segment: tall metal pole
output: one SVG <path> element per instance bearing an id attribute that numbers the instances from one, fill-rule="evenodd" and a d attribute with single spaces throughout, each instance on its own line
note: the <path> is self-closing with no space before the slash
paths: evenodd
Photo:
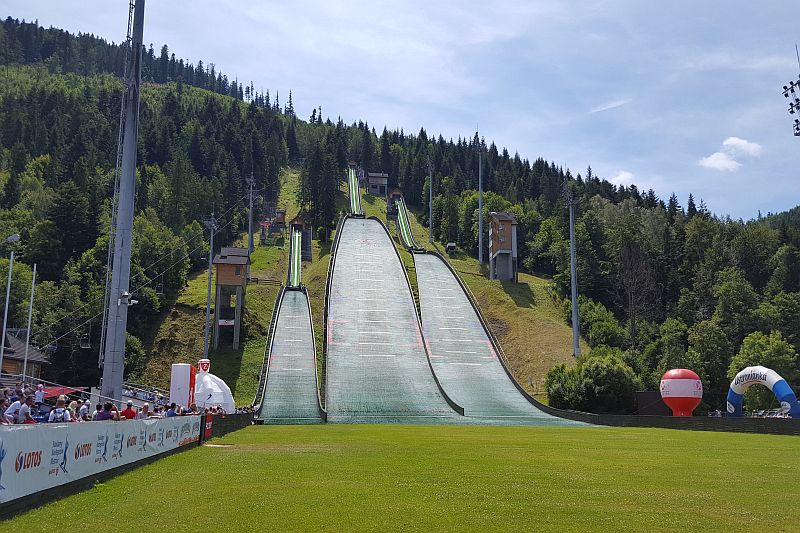
<path id="1" fill-rule="evenodd" d="M 128 65 L 126 66 L 127 86 L 123 97 L 125 102 L 123 144 L 116 210 L 116 225 L 112 274 L 108 303 L 101 394 L 107 398 L 122 399 L 122 392 L 128 307 L 134 303 L 129 292 L 130 286 L 130 267 L 132 231 L 134 212 L 135 184 L 141 74 L 141 64 L 143 41 L 143 31 L 145 0 L 136 0 L 135 4 Z"/>
<path id="2" fill-rule="evenodd" d="M 14 251 L 12 250 L 10 255 L 10 259 L 8 277 L 3 322 L 2 335 L 2 339 L 0 342 L 0 374 L 2 374 L 2 366 L 4 353 L 6 334 L 8 311 L 10 299 L 10 292 L 12 276 L 14 256 Z"/>
<path id="3" fill-rule="evenodd" d="M 479 199 L 479 224 L 478 247 L 478 257 L 479 265 L 483 265 L 483 189 L 482 185 L 483 179 L 482 152 L 482 147 L 479 140 Z"/>
<path id="4" fill-rule="evenodd" d="M 568 182 L 565 182 L 566 192 L 569 211 L 570 256 L 571 266 L 571 290 L 572 312 L 573 346 L 573 353 L 575 357 L 581 356 L 580 344 L 578 299 L 577 288 L 576 254 L 575 239 L 575 227 L 574 206 L 575 202 L 571 191 Z"/>
<path id="5" fill-rule="evenodd" d="M 248 180 L 249 186 L 249 207 L 248 230 L 248 239 L 249 253 L 251 253 L 255 250 L 254 246 L 253 231 L 253 192 L 254 180 L 253 175 L 251 170 L 251 174 Z"/>
<path id="6" fill-rule="evenodd" d="M 27 324 L 26 341 L 24 354 L 23 373 L 23 380 L 27 374 L 28 349 L 30 342 L 31 325 L 32 317 L 32 312 L 35 290 L 36 274 L 37 270 L 37 266 L 34 262 L 33 269 L 29 308 L 28 319 Z"/>
<path id="7" fill-rule="evenodd" d="M 210 318 L 212 283 L 213 254 L 214 246 L 214 234 L 217 227 L 217 222 L 212 212 L 210 220 L 206 221 L 205 224 L 210 230 L 210 240 L 207 285 L 207 300 L 205 320 L 204 343 L 204 358 L 208 358 L 209 348 Z"/>
<path id="8" fill-rule="evenodd" d="M 429 184 L 429 242 L 432 243 L 434 242 L 433 235 L 433 222 L 432 213 L 433 191 L 433 169 L 431 160 L 428 158 Z"/>

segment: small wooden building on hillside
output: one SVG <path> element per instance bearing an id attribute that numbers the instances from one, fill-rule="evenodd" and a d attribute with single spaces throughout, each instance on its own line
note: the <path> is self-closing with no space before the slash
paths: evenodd
<path id="1" fill-rule="evenodd" d="M 517 235 L 516 228 L 517 222 L 513 214 L 505 212 L 492 212 L 488 215 L 490 220 L 489 231 L 489 278 L 493 279 L 517 281 Z"/>
<path id="2" fill-rule="evenodd" d="M 389 175 L 385 173 L 379 173 L 369 172 L 364 177 L 364 182 L 366 190 L 371 194 L 377 196 L 385 197 L 387 193 Z"/>
<path id="3" fill-rule="evenodd" d="M 312 240 L 313 236 L 312 227 L 308 213 L 303 210 L 288 223 L 292 231 L 296 229 L 302 232 L 301 255 L 301 260 L 311 261 L 313 256 L 313 244 Z"/>
<path id="4" fill-rule="evenodd" d="M 218 349 L 220 337 L 220 328 L 233 328 L 233 348 L 237 349 L 239 345 L 241 324 L 244 306 L 250 261 L 249 254 L 247 248 L 223 247 L 213 260 L 216 270 L 215 316 L 214 329 L 214 349 Z"/>
<path id="5" fill-rule="evenodd" d="M 398 212 L 396 201 L 404 196 L 399 188 L 395 188 L 388 196 L 387 201 L 387 221 L 397 220 Z"/>

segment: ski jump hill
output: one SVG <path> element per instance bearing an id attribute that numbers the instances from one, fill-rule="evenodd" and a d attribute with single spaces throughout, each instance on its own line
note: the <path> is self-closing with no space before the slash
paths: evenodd
<path id="1" fill-rule="evenodd" d="M 413 253 L 419 291 L 419 313 L 401 259 L 385 224 L 375 217 L 365 218 L 355 169 L 348 169 L 350 214 L 340 219 L 331 253 L 325 294 L 323 395 L 317 377 L 317 359 L 308 297 L 300 281 L 299 237 L 291 236 L 288 280 L 278 297 L 259 394 L 258 419 L 265 423 L 402 423 L 425 424 L 578 425 L 582 423 L 549 414 L 523 390 L 511 374 L 468 289 L 443 257 L 420 248 L 415 242 L 404 200 L 398 202 L 398 236 L 405 249 Z"/>

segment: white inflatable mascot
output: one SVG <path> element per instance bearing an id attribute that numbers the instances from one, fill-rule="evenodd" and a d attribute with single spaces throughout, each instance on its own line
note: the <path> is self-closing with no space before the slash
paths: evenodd
<path id="1" fill-rule="evenodd" d="M 235 403 L 231 391 L 227 385 L 223 380 L 209 372 L 210 368 L 210 359 L 200 359 L 198 363 L 198 370 L 195 382 L 195 402 L 200 409 L 207 407 L 220 406 L 224 409 L 226 413 L 231 413 L 235 412 Z"/>

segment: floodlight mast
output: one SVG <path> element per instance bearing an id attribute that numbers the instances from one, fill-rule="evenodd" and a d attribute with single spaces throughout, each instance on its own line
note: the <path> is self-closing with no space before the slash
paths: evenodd
<path id="1" fill-rule="evenodd" d="M 126 68 L 125 92 L 123 96 L 124 114 L 124 128 L 122 138 L 122 153 L 116 205 L 113 263 L 109 295 L 107 299 L 105 340 L 101 396 L 121 400 L 123 379 L 128 307 L 135 303 L 130 294 L 131 245 L 134 209 L 137 141 L 138 131 L 145 0 L 131 1 L 133 12 L 133 24 L 129 42 L 130 46 Z"/>
<path id="2" fill-rule="evenodd" d="M 783 85 L 783 96 L 789 100 L 788 113 L 791 115 L 795 115 L 793 122 L 793 135 L 800 138 L 800 75 L 798 79 L 790 81 L 787 85 Z M 798 67 L 800 70 L 800 51 L 796 42 L 796 53 L 798 61 Z"/>

